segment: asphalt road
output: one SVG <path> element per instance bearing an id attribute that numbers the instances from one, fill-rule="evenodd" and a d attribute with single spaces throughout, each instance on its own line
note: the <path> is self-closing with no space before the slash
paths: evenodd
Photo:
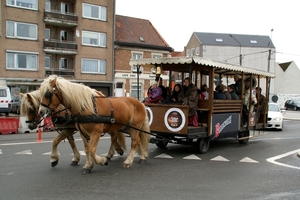
<path id="1" fill-rule="evenodd" d="M 72 155 L 68 142 L 62 142 L 59 146 L 61 160 L 55 168 L 50 167 L 50 160 L 51 140 L 58 134 L 52 132 L 42 133 L 42 142 L 37 142 L 37 133 L 6 135 L 0 136 L 0 200 L 22 199 L 26 200 L 43 199 L 141 199 L 149 200 L 155 199 L 231 199 L 260 199 L 264 200 L 283 199 L 299 199 L 300 191 L 299 185 L 300 159 L 297 154 L 300 150 L 299 122 L 295 120 L 285 120 L 283 131 L 266 131 L 263 136 L 252 138 L 247 145 L 240 145 L 235 139 L 229 139 L 213 142 L 207 154 L 195 154 L 191 147 L 179 145 L 168 145 L 168 149 L 159 149 L 152 143 L 149 147 L 150 156 L 144 165 L 138 163 L 138 157 L 135 158 L 132 168 L 128 169 L 122 168 L 122 163 L 127 155 L 116 156 L 110 161 L 108 166 L 95 166 L 91 174 L 84 175 L 80 173 L 86 159 L 83 154 L 78 166 L 70 166 Z M 97 150 L 98 154 L 105 154 L 111 141 L 105 137 L 100 140 Z M 77 133 L 76 142 L 79 150 L 83 151 L 82 141 Z M 127 145 L 129 148 L 130 142 L 128 137 Z"/>

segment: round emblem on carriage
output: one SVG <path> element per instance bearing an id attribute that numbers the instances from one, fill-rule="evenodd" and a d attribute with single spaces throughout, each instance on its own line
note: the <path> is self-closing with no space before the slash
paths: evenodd
<path id="1" fill-rule="evenodd" d="M 184 127 L 185 123 L 185 116 L 183 112 L 178 108 L 171 108 L 165 113 L 164 120 L 165 125 L 168 129 L 169 130 L 173 132 L 177 132 L 181 130 Z"/>
<path id="2" fill-rule="evenodd" d="M 152 124 L 153 120 L 153 113 L 150 107 L 146 106 L 146 109 L 149 121 L 149 126 Z"/>

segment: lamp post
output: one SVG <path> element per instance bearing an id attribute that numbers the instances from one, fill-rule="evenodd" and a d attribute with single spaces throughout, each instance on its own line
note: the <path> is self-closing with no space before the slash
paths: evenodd
<path id="1" fill-rule="evenodd" d="M 240 55 L 239 56 L 240 66 L 242 66 L 242 60 L 241 47 L 241 43 L 234 37 L 233 36 L 231 33 L 230 36 L 231 37 L 238 43 L 239 43 L 240 47 Z"/>

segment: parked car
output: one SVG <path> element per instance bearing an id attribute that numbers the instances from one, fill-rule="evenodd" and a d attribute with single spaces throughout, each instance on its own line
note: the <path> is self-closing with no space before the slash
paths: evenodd
<path id="1" fill-rule="evenodd" d="M 280 130 L 280 132 L 283 128 L 283 117 L 282 112 L 283 112 L 278 105 L 279 104 L 273 103 L 269 103 L 268 106 L 268 116 L 267 120 L 268 124 L 267 123 L 267 128 L 271 128 Z"/>
<path id="2" fill-rule="evenodd" d="M 288 110 L 289 108 L 294 110 L 297 111 L 295 110 L 300 110 L 300 101 L 298 100 L 288 100 L 286 101 L 284 106 L 285 110 Z"/>
<path id="3" fill-rule="evenodd" d="M 19 95 L 15 95 L 17 96 L 14 96 L 11 102 L 11 112 L 15 113 L 20 114 L 20 110 L 21 98 Z"/>
<path id="4" fill-rule="evenodd" d="M 8 116 L 11 111 L 11 95 L 9 87 L 5 86 L 0 86 L 0 113 L 5 113 L 5 116 Z"/>

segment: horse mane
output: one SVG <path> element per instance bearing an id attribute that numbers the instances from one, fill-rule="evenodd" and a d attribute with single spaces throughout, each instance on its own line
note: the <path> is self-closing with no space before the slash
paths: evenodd
<path id="1" fill-rule="evenodd" d="M 21 116 L 26 116 L 29 109 L 30 108 L 34 110 L 37 110 L 39 106 L 40 102 L 40 92 L 37 90 L 25 94 L 21 94 L 21 106 L 20 108 Z"/>
<path id="2" fill-rule="evenodd" d="M 69 107 L 72 112 L 79 113 L 83 111 L 83 110 L 87 110 L 91 112 L 94 112 L 94 106 L 92 98 L 98 96 L 105 97 L 102 93 L 83 84 L 79 83 L 75 83 L 60 77 L 53 75 L 55 76 L 50 76 L 43 81 L 40 87 L 40 90 L 41 94 L 45 94 L 48 91 L 52 92 L 53 91 L 53 87 L 55 87 L 61 92 L 64 105 L 64 106 Z M 52 84 L 54 83 L 55 85 Z"/>

